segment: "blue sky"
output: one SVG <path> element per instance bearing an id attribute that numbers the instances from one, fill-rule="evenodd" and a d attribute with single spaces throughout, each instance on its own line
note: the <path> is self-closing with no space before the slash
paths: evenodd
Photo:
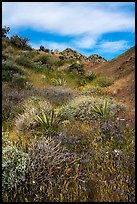
<path id="1" fill-rule="evenodd" d="M 71 48 L 78 51 L 84 55 L 88 56 L 94 54 L 98 54 L 105 58 L 109 60 L 114 58 L 121 54 L 131 47 L 135 45 L 135 2 L 2 2 L 2 26 L 10 26 L 10 32 L 9 36 L 17 34 L 21 37 L 25 37 L 29 38 L 29 44 L 34 48 L 38 49 L 42 44 L 46 48 L 53 49 L 57 49 L 61 51 L 67 48 Z"/>

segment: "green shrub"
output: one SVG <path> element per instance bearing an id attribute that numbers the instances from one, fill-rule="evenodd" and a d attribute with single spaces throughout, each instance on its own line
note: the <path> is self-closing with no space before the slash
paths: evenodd
<path id="1" fill-rule="evenodd" d="M 90 81 L 91 81 L 96 78 L 96 74 L 93 72 L 88 72 L 86 73 L 85 74 L 85 78 Z"/>
<path id="2" fill-rule="evenodd" d="M 24 73 L 16 63 L 10 60 L 2 62 L 2 80 L 5 81 L 9 81 L 9 83 L 11 79 L 12 80 L 13 75 L 16 73 L 20 74 L 24 74 Z"/>
<path id="3" fill-rule="evenodd" d="M 75 63 L 69 66 L 69 72 L 76 71 L 80 74 L 84 74 L 84 65 L 83 64 Z"/>
<path id="4" fill-rule="evenodd" d="M 52 66 L 57 65 L 55 64 L 59 61 L 58 57 L 53 56 L 49 56 L 48 59 L 48 64 L 50 64 Z"/>
<path id="5" fill-rule="evenodd" d="M 22 66 L 29 67 L 33 67 L 33 63 L 31 59 L 29 59 L 31 58 L 25 55 L 22 55 L 20 56 L 16 59 L 16 63 Z"/>
<path id="6" fill-rule="evenodd" d="M 24 49 L 32 50 L 31 46 L 29 45 L 28 44 L 29 39 L 27 38 L 22 38 L 17 35 L 13 35 L 10 39 L 11 44 L 12 44 L 17 47 L 22 49 L 26 48 Z"/>
<path id="7" fill-rule="evenodd" d="M 19 114 L 16 118 L 15 122 L 16 130 L 17 134 L 23 134 L 30 133 L 37 130 L 39 126 L 39 122 L 37 120 L 37 115 L 41 115 L 42 113 L 49 114 L 52 108 L 52 107 L 49 102 L 46 101 L 36 97 L 35 99 L 30 98 L 26 101 L 25 101 L 23 105 L 24 111 L 23 113 Z M 45 129 L 41 129 L 41 133 L 45 131 Z"/>
<path id="8" fill-rule="evenodd" d="M 2 50 L 6 49 L 9 45 L 9 39 L 7 38 L 3 38 L 2 41 Z"/>
<path id="9" fill-rule="evenodd" d="M 48 60 L 48 55 L 44 54 L 39 54 L 41 55 L 36 56 L 34 60 L 34 62 L 41 62 L 42 64 L 46 64 Z"/>
<path id="10" fill-rule="evenodd" d="M 9 59 L 10 57 L 8 53 L 4 52 L 2 52 L 2 60 L 4 60 L 4 61 Z"/>
<path id="11" fill-rule="evenodd" d="M 12 84 L 11 82 L 12 86 L 13 87 L 19 89 L 29 89 L 31 86 L 27 80 L 26 76 L 23 76 L 17 73 L 18 74 L 14 74 L 12 80 Z"/>
<path id="12" fill-rule="evenodd" d="M 13 96 L 14 94 L 12 93 L 11 95 L 4 97 L 2 97 L 2 121 L 4 121 L 8 122 L 9 126 L 15 125 L 14 124 L 15 119 L 17 115 L 17 114 L 21 113 L 23 110 L 23 108 L 21 106 L 21 96 Z M 16 92 L 15 95 L 17 95 Z"/>
<path id="13" fill-rule="evenodd" d="M 65 65 L 67 63 L 65 59 L 63 58 L 61 59 L 55 63 L 55 66 L 58 67 Z"/>
<path id="14" fill-rule="evenodd" d="M 56 57 L 47 55 L 48 54 L 41 54 L 37 56 L 34 60 L 36 62 L 42 62 L 40 63 L 49 65 L 49 67 L 52 66 L 58 62 L 60 60 Z"/>
<path id="15" fill-rule="evenodd" d="M 15 61 L 16 56 L 16 52 L 12 46 L 10 44 L 10 42 L 6 49 L 3 49 L 2 52 L 2 58 L 5 60 Z"/>
<path id="16" fill-rule="evenodd" d="M 26 179 L 27 169 L 27 164 L 29 159 L 28 154 L 21 151 L 17 149 L 17 147 L 12 145 L 12 143 L 8 142 L 9 143 L 5 142 L 7 143 L 3 143 L 2 154 L 2 196 L 4 201 L 7 202 L 5 201 L 11 202 L 17 199 L 17 196 L 20 196 L 20 200 L 23 195 L 20 194 L 19 190 L 20 186 L 24 183 Z M 3 141 L 4 140 L 8 138 L 3 137 Z"/>
<path id="17" fill-rule="evenodd" d="M 78 86 L 83 86 L 87 84 L 88 83 L 86 79 L 83 77 L 78 77 L 77 81 L 76 79 Z"/>
<path id="18" fill-rule="evenodd" d="M 102 87 L 107 87 L 113 84 L 113 80 L 111 78 L 107 77 L 98 77 L 96 81 L 97 84 Z"/>
<path id="19" fill-rule="evenodd" d="M 99 118 L 93 109 L 93 105 L 94 106 L 102 107 L 104 103 L 104 99 L 102 98 L 96 97 L 84 96 L 80 96 L 78 97 L 77 97 L 73 100 L 68 103 L 68 104 L 61 107 L 60 112 L 60 117 L 62 117 L 64 119 L 79 120 L 83 121 L 88 122 L 92 121 L 94 118 Z M 113 103 L 111 100 L 108 105 L 107 110 L 108 113 L 113 115 L 113 116 L 120 110 L 126 109 L 124 108 L 126 107 L 122 104 L 118 103 Z"/>
<path id="20" fill-rule="evenodd" d="M 89 96 L 95 96 L 104 95 L 105 94 L 103 88 L 102 87 L 94 86 L 88 86 L 84 87 L 84 88 L 81 93 L 84 95 Z"/>

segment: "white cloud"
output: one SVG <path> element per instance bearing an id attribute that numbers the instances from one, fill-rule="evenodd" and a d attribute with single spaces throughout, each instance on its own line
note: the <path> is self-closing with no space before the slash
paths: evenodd
<path id="1" fill-rule="evenodd" d="M 83 37 L 78 37 L 74 39 L 72 43 L 78 48 L 84 48 L 89 49 L 90 47 L 90 49 L 94 47 L 96 44 L 98 38 L 97 37 L 99 36 L 91 36 L 93 35 L 89 36 L 87 35 Z"/>
<path id="2" fill-rule="evenodd" d="M 128 45 L 128 41 L 122 40 L 118 40 L 120 41 L 109 41 L 103 42 L 103 43 L 99 45 L 99 49 L 102 50 L 103 53 L 109 53 L 107 52 L 112 53 L 116 53 L 116 52 L 124 50 L 129 48 L 131 46 Z"/>
<path id="3" fill-rule="evenodd" d="M 113 32 L 126 32 L 124 31 L 134 32 L 135 28 L 135 12 L 133 12 L 134 2 L 2 2 L 2 26 L 9 26 L 13 30 L 17 31 L 21 28 L 26 28 L 33 29 L 37 31 L 55 33 L 59 35 L 69 36 L 73 37 L 72 41 L 66 43 L 62 43 L 47 41 L 46 42 L 42 41 L 36 44 L 32 43 L 33 48 L 39 48 L 41 44 L 50 49 L 58 49 L 61 51 L 69 46 L 73 49 L 92 49 L 93 47 L 101 49 L 105 52 L 115 52 L 118 50 L 126 49 L 128 45 L 127 41 L 122 40 L 120 41 L 106 42 L 102 42 L 102 44 L 98 45 L 98 41 L 103 34 Z M 130 9 L 128 9 L 132 7 L 132 13 Z"/>
<path id="4" fill-rule="evenodd" d="M 121 5 L 116 2 L 109 3 L 103 2 L 94 3 L 96 2 L 37 2 L 2 2 L 3 8 L 2 12 L 3 16 L 2 21 L 3 25 L 7 25 L 14 28 L 18 28 L 23 26 L 35 29 L 36 30 L 55 32 L 59 34 L 66 35 L 71 35 L 75 36 L 84 34 L 91 35 L 95 34 L 100 35 L 107 32 L 122 31 L 134 31 L 134 16 L 127 12 L 121 9 Z M 114 9 L 115 6 L 118 9 Z"/>

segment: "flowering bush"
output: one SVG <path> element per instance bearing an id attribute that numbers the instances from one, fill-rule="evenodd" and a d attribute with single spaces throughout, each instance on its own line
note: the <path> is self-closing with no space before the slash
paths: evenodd
<path id="1" fill-rule="evenodd" d="M 36 127 L 38 123 L 36 119 L 37 115 L 44 113 L 42 112 L 49 113 L 52 108 L 52 107 L 49 102 L 45 100 L 41 100 L 40 98 L 36 97 L 32 98 L 30 98 L 23 104 L 24 110 L 24 112 L 20 114 L 16 117 L 15 123 L 16 129 L 17 134 L 21 134 L 21 132 L 23 133 L 27 133 L 32 130 Z"/>
<path id="2" fill-rule="evenodd" d="M 70 152 L 72 152 L 79 158 L 80 172 L 86 174 L 88 179 L 89 178 L 94 182 L 94 189 L 96 192 L 94 199 L 94 201 L 98 201 L 102 202 L 107 201 L 135 201 L 135 162 L 134 139 L 134 132 L 132 129 L 119 126 L 118 121 L 109 119 L 110 120 L 106 120 L 102 119 L 101 120 L 90 125 L 78 122 L 74 124 L 72 123 L 67 123 L 67 125 L 60 129 L 60 133 L 56 140 L 62 141 L 62 145 L 68 148 Z M 87 193 L 90 186 L 86 189 Z M 86 183 L 86 177 L 85 180 Z"/>
<path id="3" fill-rule="evenodd" d="M 27 168 L 27 164 L 29 160 L 28 154 L 18 150 L 16 146 L 13 146 L 12 142 L 7 142 L 7 140 L 9 140 L 7 135 L 4 134 L 7 134 L 3 132 L 3 139 L 2 158 L 2 189 L 3 199 L 6 201 L 11 201 L 15 199 L 16 201 L 16 197 L 18 193 L 18 188 L 20 188 L 20 184 L 21 185 L 25 182 L 26 178 Z"/>
<path id="4" fill-rule="evenodd" d="M 71 119 L 75 120 L 88 121 L 86 122 L 92 121 L 95 117 L 96 119 L 97 115 L 93 109 L 93 106 L 102 106 L 104 103 L 104 99 L 102 98 L 86 96 L 78 96 L 80 97 L 76 97 L 74 100 L 70 101 L 67 105 L 62 106 L 60 111 L 61 113 L 61 117 L 65 119 L 71 118 Z M 124 108 L 120 103 L 114 103 L 111 101 L 110 101 L 107 107 L 107 111 L 111 114 L 114 115 L 120 110 Z"/>

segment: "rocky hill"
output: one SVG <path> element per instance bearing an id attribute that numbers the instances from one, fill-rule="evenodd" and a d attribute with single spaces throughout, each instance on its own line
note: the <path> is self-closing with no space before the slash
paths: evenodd
<path id="1" fill-rule="evenodd" d="M 83 55 L 77 51 L 75 50 L 70 49 L 72 48 L 67 48 L 61 52 L 59 53 L 61 54 L 67 58 L 73 59 L 77 59 L 82 60 L 82 59 L 87 60 L 87 57 Z"/>
<path id="2" fill-rule="evenodd" d="M 91 55 L 87 58 L 89 62 L 92 62 L 94 64 L 103 63 L 107 62 L 107 60 L 96 54 L 92 54 L 94 55 Z"/>
<path id="3" fill-rule="evenodd" d="M 66 57 L 72 59 L 78 59 L 82 61 L 89 62 L 90 62 L 94 65 L 95 64 L 101 63 L 105 63 L 107 60 L 96 54 L 91 55 L 88 57 L 87 57 L 83 55 L 77 51 L 75 50 L 70 49 L 72 48 L 68 48 L 59 53 Z"/>

